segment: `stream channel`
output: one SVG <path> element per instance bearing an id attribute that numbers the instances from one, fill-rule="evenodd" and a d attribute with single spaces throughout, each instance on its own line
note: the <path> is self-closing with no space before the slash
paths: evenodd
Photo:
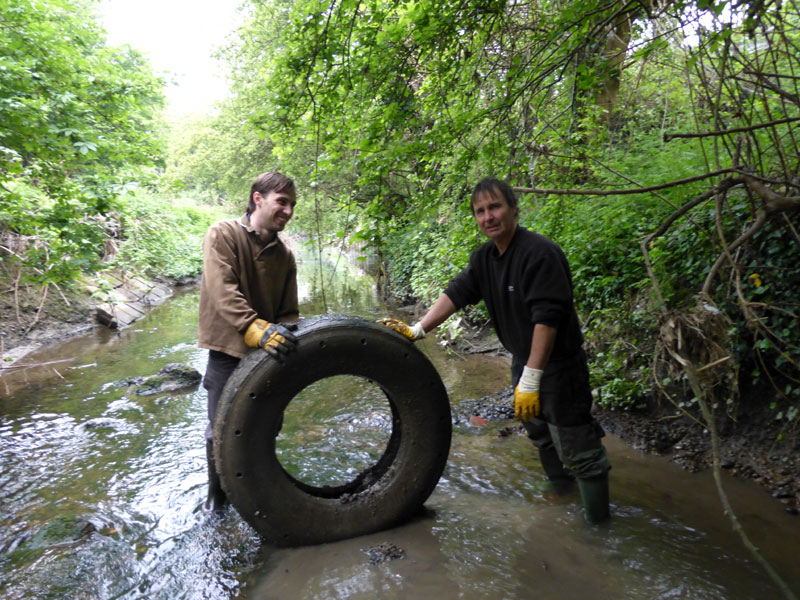
<path id="1" fill-rule="evenodd" d="M 611 460 L 612 521 L 597 528 L 584 523 L 577 493 L 559 497 L 550 491 L 530 442 L 521 435 L 500 435 L 513 421 L 482 423 L 458 408 L 463 401 L 493 394 L 509 384 L 508 359 L 482 355 L 461 356 L 445 350 L 432 335 L 418 343 L 442 376 L 454 411 L 453 441 L 447 468 L 420 518 L 394 529 L 322 546 L 277 549 L 264 544 L 232 508 L 219 518 L 202 509 L 207 482 L 204 437 L 207 398 L 202 387 L 158 396 L 136 396 L 124 381 L 155 373 L 168 362 L 184 363 L 204 373 L 207 351 L 196 348 L 197 288 L 183 291 L 120 333 L 105 329 L 25 358 L 26 362 L 64 361 L 6 374 L 0 380 L 0 597 L 7 599 L 198 599 L 333 599 L 337 598 L 492 599 L 780 599 L 781 593 L 746 550 L 722 511 L 710 473 L 686 473 L 663 457 L 640 454 L 609 435 L 605 439 Z M 314 484 L 349 478 L 380 455 L 391 425 L 387 403 L 375 384 L 341 376 L 310 387 L 290 403 L 277 445 L 281 462 L 293 475 Z M 796 594 L 800 594 L 800 520 L 785 513 L 779 503 L 752 483 L 726 478 L 725 486 L 741 522 L 755 543 Z M 386 315 L 409 317 L 379 302 L 372 281 L 343 260 L 318 262 L 299 259 L 300 314 L 346 313 L 374 320 Z M 368 552 L 378 547 L 399 558 L 381 561 Z"/>

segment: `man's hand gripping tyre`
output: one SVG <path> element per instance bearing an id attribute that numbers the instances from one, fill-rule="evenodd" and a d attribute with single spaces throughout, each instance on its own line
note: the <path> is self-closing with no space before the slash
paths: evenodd
<path id="1" fill-rule="evenodd" d="M 261 319 L 257 319 L 245 330 L 244 341 L 249 347 L 258 348 L 262 348 L 272 356 L 282 362 L 283 360 L 283 355 L 294 349 L 297 343 L 297 337 L 292 333 L 297 327 L 296 323 L 275 324 Z"/>
<path id="2" fill-rule="evenodd" d="M 400 320 L 388 317 L 385 317 L 378 322 L 390 328 L 404 336 L 413 342 L 424 337 L 425 337 L 425 332 L 420 323 L 416 323 L 412 327 Z"/>

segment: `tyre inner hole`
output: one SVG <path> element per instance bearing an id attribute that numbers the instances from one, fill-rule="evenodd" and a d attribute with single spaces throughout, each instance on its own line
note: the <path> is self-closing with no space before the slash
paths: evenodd
<path id="1" fill-rule="evenodd" d="M 386 450 L 392 433 L 392 413 L 388 398 L 377 384 L 364 378 L 350 375 L 338 375 L 317 381 L 306 387 L 290 401 L 284 413 L 282 429 L 276 439 L 276 455 L 283 468 L 298 481 L 313 487 L 340 486 L 353 481 L 364 471 L 376 464 Z"/>

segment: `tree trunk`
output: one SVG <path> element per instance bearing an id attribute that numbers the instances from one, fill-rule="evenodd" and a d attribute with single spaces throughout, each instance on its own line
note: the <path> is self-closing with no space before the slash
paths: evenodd
<path id="1" fill-rule="evenodd" d="M 600 83 L 600 87 L 596 99 L 596 104 L 603 109 L 602 118 L 604 123 L 608 124 L 613 113 L 620 87 L 621 73 L 631 35 L 631 15 L 627 12 L 620 12 L 615 18 L 613 24 L 608 27 L 604 57 L 605 69 L 604 78 Z"/>

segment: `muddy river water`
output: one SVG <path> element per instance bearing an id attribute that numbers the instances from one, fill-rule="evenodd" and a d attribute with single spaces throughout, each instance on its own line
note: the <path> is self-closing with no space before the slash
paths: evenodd
<path id="1" fill-rule="evenodd" d="M 742 545 L 720 507 L 711 476 L 684 472 L 664 458 L 640 454 L 610 436 L 605 438 L 613 466 L 611 474 L 612 521 L 596 528 L 584 524 L 577 495 L 556 496 L 549 490 L 530 443 L 520 435 L 497 435 L 514 422 L 455 422 L 449 463 L 422 516 L 397 528 L 332 544 L 283 550 L 264 545 L 233 509 L 218 518 L 205 511 L 205 393 L 202 388 L 152 397 L 135 396 L 124 381 L 153 373 L 172 361 L 205 370 L 206 352 L 196 348 L 197 290 L 185 290 L 123 332 L 102 331 L 58 345 L 24 360 L 50 364 L 6 374 L 0 380 L 0 597 L 7 599 L 71 598 L 246 599 L 408 598 L 421 599 L 767 599 L 782 595 Z M 283 465 L 298 476 L 336 478 L 338 469 L 359 470 L 386 438 L 385 408 L 371 406 L 371 390 L 340 381 L 316 396 L 309 413 L 300 408 L 293 427 L 290 414 L 278 445 Z M 797 595 L 800 591 L 800 519 L 784 513 L 780 504 L 752 483 L 726 479 L 733 506 L 752 539 Z M 301 263 L 301 313 L 307 316 L 326 311 L 376 319 L 394 311 L 377 300 L 371 281 L 340 261 L 334 275 L 331 264 Z M 456 416 L 460 402 L 494 393 L 508 384 L 508 360 L 498 357 L 454 355 L 428 337 L 419 344 L 443 377 Z M 374 564 L 368 551 L 381 544 L 402 557 Z"/>

